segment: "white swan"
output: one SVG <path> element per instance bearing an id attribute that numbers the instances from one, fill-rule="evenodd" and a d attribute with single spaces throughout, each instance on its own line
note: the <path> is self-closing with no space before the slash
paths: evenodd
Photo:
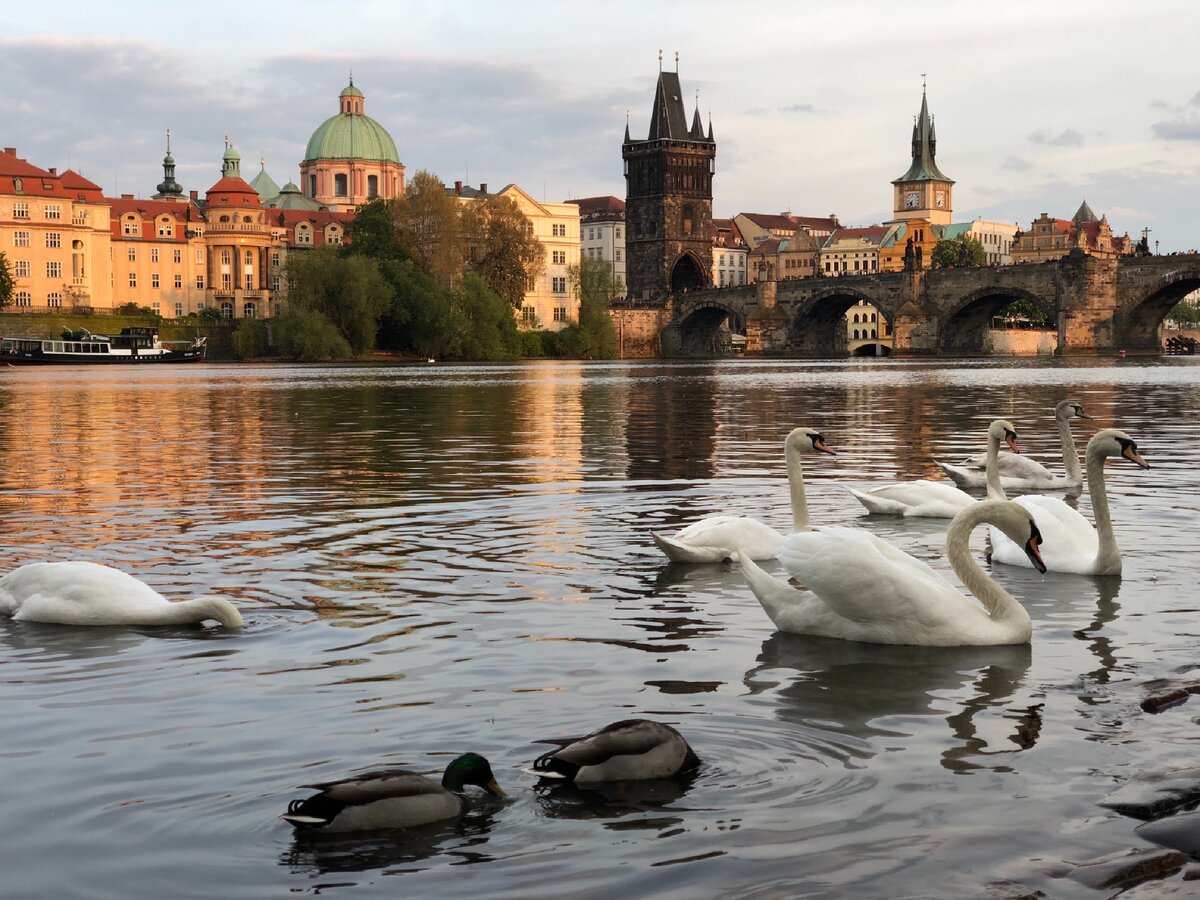
<path id="1" fill-rule="evenodd" d="M 1082 485 L 1082 474 L 1079 456 L 1070 428 L 1070 418 L 1074 416 L 1085 419 L 1093 419 L 1076 400 L 1063 400 L 1055 406 L 1055 416 L 1063 454 L 1066 476 L 1056 475 L 1039 462 L 1023 455 L 1001 453 L 997 462 L 1001 483 L 1007 490 L 1066 490 L 1079 489 Z M 977 454 L 957 464 L 946 463 L 936 459 L 932 460 L 960 487 L 977 487 L 986 484 L 986 454 Z"/>
<path id="2" fill-rule="evenodd" d="M 723 515 L 709 517 L 686 527 L 670 537 L 656 533 L 651 533 L 656 545 L 674 562 L 720 562 L 733 557 L 734 550 L 747 559 L 771 559 L 778 553 L 785 536 L 770 526 L 749 517 Z M 827 445 L 821 433 L 812 429 L 796 428 L 787 435 L 784 445 L 794 532 L 809 529 L 809 516 L 803 479 L 801 458 L 803 453 L 820 453 L 836 455 Z"/>
<path id="3" fill-rule="evenodd" d="M 947 530 L 947 556 L 957 577 L 982 606 L 974 603 L 934 569 L 863 529 L 838 527 L 791 535 L 778 556 L 789 572 L 813 590 L 798 590 L 770 575 L 751 561 L 742 560 L 743 573 L 760 604 L 780 631 L 873 643 L 938 646 L 996 645 L 1028 643 L 1033 629 L 1025 608 L 984 572 L 969 554 L 970 531 L 982 523 L 993 523 L 1024 547 L 1034 565 L 1041 568 L 1039 529 L 1026 509 L 1010 501 L 986 500 L 973 503 L 954 517 Z"/>
<path id="4" fill-rule="evenodd" d="M 887 485 L 864 491 L 847 488 L 871 514 L 888 514 L 916 517 L 953 518 L 961 510 L 977 501 L 975 497 L 956 487 L 942 483 L 922 479 Z M 1019 453 L 1014 425 L 1006 419 L 996 419 L 988 428 L 988 450 L 986 456 L 986 470 L 988 478 L 988 497 L 992 499 L 1004 499 L 1005 495 L 996 467 L 1001 441 L 1005 442 L 1013 453 Z"/>
<path id="5" fill-rule="evenodd" d="M 121 625 L 143 626 L 196 624 L 206 620 L 215 620 L 227 628 L 239 629 L 244 625 L 241 613 L 228 601 L 214 596 L 171 602 L 132 576 L 118 570 L 86 561 L 28 563 L 0 577 L 0 613 L 18 621 L 90 626 Z"/>
<path id="6" fill-rule="evenodd" d="M 1086 473 L 1096 524 L 1095 529 L 1082 514 L 1059 498 L 1036 495 L 1019 497 L 1014 500 L 1036 516 L 1046 538 L 1047 549 L 1044 559 L 1047 570 L 1066 573 L 1100 575 L 1120 575 L 1122 566 L 1111 520 L 1104 478 L 1105 458 L 1112 456 L 1124 457 L 1142 468 L 1149 468 L 1149 463 L 1141 456 L 1133 439 L 1125 432 L 1115 429 L 1105 429 L 1098 432 L 1089 440 L 1086 450 Z M 992 561 L 1014 565 L 1026 565 L 1023 554 L 1007 538 L 992 530 Z"/>

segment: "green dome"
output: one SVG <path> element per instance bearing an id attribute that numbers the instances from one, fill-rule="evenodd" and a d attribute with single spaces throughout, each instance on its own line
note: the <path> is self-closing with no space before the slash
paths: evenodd
<path id="1" fill-rule="evenodd" d="M 340 92 L 339 97 L 355 96 L 360 97 L 364 96 L 360 89 L 355 87 L 352 82 Z"/>
<path id="2" fill-rule="evenodd" d="M 304 161 L 320 159 L 354 159 L 400 163 L 395 143 L 388 133 L 378 122 L 366 115 L 338 114 L 329 118 L 316 129 L 307 145 Z"/>

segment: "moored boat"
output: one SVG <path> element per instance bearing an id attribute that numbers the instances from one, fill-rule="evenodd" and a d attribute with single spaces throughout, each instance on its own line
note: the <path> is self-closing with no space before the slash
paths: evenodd
<path id="1" fill-rule="evenodd" d="M 124 327 L 118 335 L 95 335 L 84 329 L 64 330 L 59 339 L 33 339 L 17 337 L 0 337 L 0 363 L 15 365 L 150 363 L 173 363 L 203 361 L 206 350 L 206 338 L 201 337 L 189 342 L 169 342 L 165 344 L 159 339 L 158 328 L 149 326 Z"/>

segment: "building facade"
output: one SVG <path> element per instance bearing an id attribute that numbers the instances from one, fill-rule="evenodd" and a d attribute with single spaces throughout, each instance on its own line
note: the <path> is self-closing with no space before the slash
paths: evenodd
<path id="1" fill-rule="evenodd" d="M 1055 219 L 1042 212 L 1027 231 L 1017 231 L 1013 238 L 1010 252 L 1013 263 L 1028 263 L 1059 259 L 1077 249 L 1086 254 L 1109 259 L 1136 253 L 1136 245 L 1127 233 L 1122 236 L 1114 236 L 1105 215 L 1098 219 L 1085 200 L 1071 220 Z"/>
<path id="2" fill-rule="evenodd" d="M 748 248 L 733 219 L 713 219 L 714 239 L 712 255 L 713 286 L 720 287 L 747 284 L 747 266 Z"/>
<path id="3" fill-rule="evenodd" d="M 639 299 L 661 299 L 670 293 L 703 287 L 712 283 L 712 252 L 714 237 L 712 218 L 712 182 L 715 171 L 716 148 L 710 121 L 707 135 L 703 132 L 698 105 L 689 128 L 678 73 L 660 71 L 647 140 L 632 141 L 627 123 L 622 151 L 626 181 L 626 241 L 629 296 Z"/>
<path id="4" fill-rule="evenodd" d="M 619 198 L 611 196 L 586 198 L 567 201 L 580 209 L 580 257 L 599 259 L 610 263 L 612 267 L 612 297 L 624 296 L 627 289 L 627 275 L 625 203 Z"/>

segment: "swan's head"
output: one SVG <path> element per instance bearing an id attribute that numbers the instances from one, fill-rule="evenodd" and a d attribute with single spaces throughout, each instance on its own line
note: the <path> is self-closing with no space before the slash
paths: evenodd
<path id="1" fill-rule="evenodd" d="M 836 455 L 826 442 L 822 434 L 818 430 L 810 428 L 795 428 L 789 433 L 785 442 L 785 449 L 798 451 L 804 453 L 823 453 L 831 455 Z"/>
<path id="2" fill-rule="evenodd" d="M 217 597 L 208 596 L 199 598 L 193 601 L 195 608 L 201 616 L 200 621 L 207 619 L 214 619 L 226 628 L 241 630 L 244 626 L 244 620 L 239 610 L 230 601 Z"/>
<path id="3" fill-rule="evenodd" d="M 1033 516 L 1026 508 L 1013 501 L 979 501 L 986 506 L 985 519 L 998 528 L 1017 545 L 1022 547 L 1026 555 L 1035 569 L 1044 574 L 1047 570 L 1040 552 L 1042 537 Z M 985 508 L 981 507 L 980 511 L 984 512 Z"/>
<path id="4" fill-rule="evenodd" d="M 1016 430 L 1015 426 L 1010 420 L 998 419 L 992 422 L 988 429 L 989 440 L 1005 443 L 1013 453 L 1019 453 Z"/>
<path id="5" fill-rule="evenodd" d="M 1119 456 L 1127 459 L 1144 469 L 1149 469 L 1149 464 L 1138 451 L 1136 442 L 1126 433 L 1118 429 L 1103 429 L 1095 434 L 1088 442 L 1088 453 L 1104 456 Z"/>
<path id="6" fill-rule="evenodd" d="M 1095 419 L 1086 413 L 1082 405 L 1077 401 L 1069 399 L 1058 402 L 1056 406 L 1056 418 L 1061 419 L 1068 419 L 1073 416 L 1085 419 Z"/>

